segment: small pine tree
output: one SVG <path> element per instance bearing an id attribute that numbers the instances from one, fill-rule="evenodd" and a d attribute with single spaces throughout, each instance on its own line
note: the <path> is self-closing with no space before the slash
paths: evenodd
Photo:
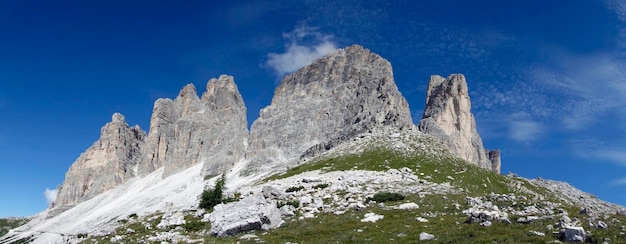
<path id="1" fill-rule="evenodd" d="M 225 174 L 221 174 L 223 175 L 216 181 L 214 189 L 206 189 L 202 192 L 199 207 L 207 210 L 211 210 L 217 205 L 221 203 L 222 203 L 222 199 L 223 189 L 225 182 Z"/>

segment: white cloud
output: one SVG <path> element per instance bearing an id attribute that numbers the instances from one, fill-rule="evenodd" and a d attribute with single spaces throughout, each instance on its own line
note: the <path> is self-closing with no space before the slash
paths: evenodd
<path id="1" fill-rule="evenodd" d="M 48 204 L 49 205 L 50 205 L 56 202 L 57 195 L 58 191 L 57 189 L 49 190 L 51 189 L 46 188 L 44 192 L 45 197 Z"/>
<path id="2" fill-rule="evenodd" d="M 516 141 L 526 143 L 531 142 L 539 138 L 540 135 L 543 131 L 543 125 L 533 120 L 532 120 L 531 116 L 525 113 L 517 113 L 509 116 L 509 138 Z"/>
<path id="3" fill-rule="evenodd" d="M 311 63 L 315 60 L 336 50 L 337 48 L 335 44 L 331 41 L 332 36 L 323 34 L 317 31 L 317 29 L 305 26 L 297 28 L 289 33 L 284 33 L 283 37 L 289 40 L 284 53 L 269 53 L 268 58 L 267 65 L 273 69 L 279 77 L 292 72 Z"/>
<path id="4" fill-rule="evenodd" d="M 609 184 L 612 186 L 621 186 L 626 185 L 626 177 L 621 178 L 617 179 L 616 179 L 610 182 Z"/>

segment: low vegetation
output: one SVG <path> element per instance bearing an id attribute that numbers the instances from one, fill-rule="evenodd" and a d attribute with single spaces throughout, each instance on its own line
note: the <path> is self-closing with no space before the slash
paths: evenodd
<path id="1" fill-rule="evenodd" d="M 300 191 L 305 189 L 305 187 L 303 186 L 292 186 L 294 187 L 290 187 L 284 191 L 288 193 L 291 192 L 295 192 Z"/>
<path id="2" fill-rule="evenodd" d="M 280 208 L 286 205 L 290 205 L 294 207 L 294 208 L 298 208 L 300 204 L 300 202 L 296 200 L 290 200 L 288 201 L 278 201 L 277 204 L 277 208 Z"/>
<path id="3" fill-rule="evenodd" d="M 367 201 L 374 201 L 379 203 L 386 202 L 390 202 L 404 200 L 405 198 L 405 196 L 401 194 L 397 193 L 385 192 L 379 192 L 381 193 L 377 193 L 372 197 L 367 198 Z"/>
<path id="4" fill-rule="evenodd" d="M 12 229 L 20 226 L 28 222 L 28 218 L 0 218 L 0 236 L 2 236 L 9 232 L 8 231 Z"/>

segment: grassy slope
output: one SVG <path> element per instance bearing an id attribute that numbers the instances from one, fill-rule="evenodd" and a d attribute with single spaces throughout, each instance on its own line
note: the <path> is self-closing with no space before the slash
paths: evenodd
<path id="1" fill-rule="evenodd" d="M 495 223 L 490 227 L 483 227 L 477 224 L 466 224 L 467 217 L 460 212 L 468 207 L 465 203 L 465 197 L 484 196 L 492 192 L 502 194 L 513 193 L 518 196 L 524 195 L 530 200 L 517 203 L 515 207 L 521 209 L 526 206 L 535 204 L 539 206 L 542 199 L 558 202 L 547 189 L 536 186 L 523 179 L 506 177 L 477 167 L 455 158 L 447 156 L 435 157 L 414 153 L 399 152 L 380 146 L 349 155 L 326 157 L 293 168 L 283 174 L 270 177 L 264 181 L 288 177 L 312 170 L 332 171 L 354 169 L 382 171 L 392 168 L 409 167 L 422 178 L 430 176 L 429 181 L 439 183 L 448 182 L 464 191 L 458 194 L 417 196 L 417 194 L 408 196 L 403 202 L 413 201 L 419 204 L 420 208 L 413 211 L 384 209 L 374 204 L 369 206 L 365 211 L 350 211 L 342 215 L 320 214 L 314 219 L 297 220 L 297 216 L 285 219 L 286 223 L 280 228 L 263 233 L 255 233 L 263 241 L 271 243 L 283 243 L 287 241 L 302 243 L 385 243 L 390 241 L 407 242 L 419 241 L 419 233 L 424 232 L 434 234 L 438 243 L 543 243 L 557 239 L 545 226 L 555 224 L 559 219 L 548 219 L 526 224 L 516 223 L 517 216 L 508 216 L 514 224 Z M 572 217 L 577 217 L 583 221 L 586 230 L 591 230 L 595 238 L 601 242 L 608 237 L 615 243 L 626 243 L 626 237 L 620 235 L 619 227 L 626 224 L 626 218 L 622 216 L 607 216 L 606 222 L 610 224 L 607 230 L 591 229 L 586 225 L 585 216 L 578 214 L 578 207 L 563 205 Z M 180 231 L 189 235 L 194 239 L 201 238 L 207 243 L 233 243 L 239 237 L 219 238 L 208 236 L 203 228 L 209 228 L 208 224 L 200 227 L 198 232 Z M 385 215 L 384 219 L 374 223 L 363 223 L 359 221 L 367 211 Z M 134 234 L 128 236 L 138 241 L 147 232 L 139 230 Z M 429 222 L 421 223 L 415 220 L 419 216 L 428 216 Z M 545 237 L 529 234 L 530 230 L 546 233 Z M 127 228 L 136 226 L 123 226 L 116 232 L 121 235 Z M 107 243 L 111 236 L 99 238 L 100 243 Z M 493 203 L 502 207 L 509 207 L 511 203 Z M 455 203 L 461 204 L 460 210 L 456 210 Z M 198 221 L 190 216 L 188 220 Z M 614 220 L 619 222 L 609 223 Z M 455 178 L 450 180 L 448 176 Z"/>
<path id="2" fill-rule="evenodd" d="M 28 219 L 22 218 L 14 219 L 16 218 L 0 218 L 0 236 L 2 236 L 6 234 L 9 230 L 20 226 L 24 224 L 28 221 Z"/>

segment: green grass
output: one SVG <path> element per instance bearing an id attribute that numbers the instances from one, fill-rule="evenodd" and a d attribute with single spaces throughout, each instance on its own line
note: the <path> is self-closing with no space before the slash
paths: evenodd
<path id="1" fill-rule="evenodd" d="M 419 233 L 424 232 L 434 234 L 436 238 L 436 243 L 490 243 L 539 242 L 544 243 L 555 238 L 529 235 L 528 230 L 544 230 L 547 223 L 539 222 L 527 225 L 521 224 L 514 224 L 510 226 L 504 223 L 495 223 L 490 227 L 483 227 L 479 225 L 465 223 L 467 217 L 454 208 L 451 203 L 465 198 L 461 195 L 449 195 L 445 201 L 441 195 L 430 195 L 420 199 L 416 194 L 407 196 L 407 199 L 420 203 L 420 208 L 415 210 L 390 210 L 371 205 L 363 211 L 351 211 L 339 216 L 331 214 L 319 214 L 317 218 L 293 221 L 289 221 L 279 229 L 272 230 L 265 234 L 256 233 L 264 242 L 271 243 L 293 242 L 304 243 L 386 243 L 390 242 L 409 243 L 419 242 Z M 360 221 L 367 212 L 385 215 L 383 219 L 375 223 L 364 223 Z M 424 223 L 419 222 L 414 218 L 436 212 L 438 217 L 428 218 L 430 222 Z"/>
<path id="2" fill-rule="evenodd" d="M 412 170 L 422 178 L 429 176 L 426 180 L 436 183 L 440 183 L 449 182 L 453 185 L 475 194 L 485 194 L 493 192 L 501 194 L 513 192 L 508 181 L 506 176 L 494 173 L 488 170 L 477 167 L 457 158 L 451 157 L 446 157 L 436 158 L 418 154 L 412 155 L 406 155 L 396 151 L 383 148 L 374 148 L 358 154 L 346 155 L 333 158 L 322 159 L 299 165 L 281 174 L 272 175 L 261 182 L 265 182 L 285 178 L 306 172 L 316 170 L 320 170 L 324 172 L 337 171 L 342 171 L 354 169 L 378 171 L 385 171 L 389 169 L 399 169 L 406 167 Z M 453 180 L 448 179 L 448 176 L 453 177 Z"/>
<path id="3" fill-rule="evenodd" d="M 609 225 L 608 229 L 588 228 L 588 217 L 579 213 L 580 208 L 563 204 L 550 190 L 533 184 L 522 178 L 511 178 L 482 169 L 456 158 L 447 156 L 437 157 L 425 156 L 418 153 L 408 154 L 379 147 L 375 147 L 357 154 L 340 156 L 333 158 L 322 158 L 295 167 L 282 174 L 269 177 L 263 182 L 293 176 L 307 171 L 318 170 L 325 172 L 357 169 L 364 170 L 384 171 L 408 167 L 421 179 L 437 183 L 448 183 L 460 190 L 444 195 L 432 193 L 424 195 L 410 194 L 393 202 L 386 202 L 387 207 L 415 201 L 420 207 L 416 210 L 397 210 L 372 203 L 363 211 L 352 210 L 338 216 L 330 213 L 319 213 L 316 218 L 298 220 L 298 215 L 285 219 L 286 223 L 279 228 L 265 232 L 254 232 L 264 243 L 283 243 L 287 242 L 308 243 L 419 243 L 419 233 L 424 232 L 434 234 L 436 239 L 432 243 L 546 243 L 557 239 L 546 226 L 558 223 L 558 217 L 536 221 L 528 224 L 522 224 L 515 221 L 519 216 L 509 215 L 512 224 L 495 222 L 489 227 L 466 223 L 468 217 L 461 212 L 470 207 L 465 204 L 465 197 L 487 196 L 491 193 L 504 194 L 512 193 L 518 196 L 525 196 L 529 200 L 516 202 L 515 209 L 522 209 L 527 206 L 536 205 L 540 209 L 544 200 L 561 203 L 570 216 L 581 219 L 586 231 L 593 233 L 593 238 L 601 243 L 606 238 L 610 238 L 612 243 L 626 243 L 626 236 L 620 236 L 620 227 L 626 224 L 626 217 L 611 215 L 601 219 Z M 243 233 L 237 236 L 216 238 L 209 235 L 210 224 L 201 222 L 192 215 L 186 216 L 187 224 L 183 225 L 183 231 L 193 239 L 201 239 L 206 243 L 235 243 Z M 384 219 L 374 223 L 364 223 L 360 221 L 368 211 L 384 215 Z M 153 232 L 143 234 L 139 230 L 124 241 L 132 243 L 141 240 L 141 235 L 147 235 Z M 134 224 L 135 218 L 117 229 L 124 232 L 127 228 L 137 228 Z M 512 206 L 512 202 L 491 201 L 502 209 Z M 280 206 L 285 204 L 300 205 L 297 201 L 276 203 Z M 430 221 L 424 223 L 418 222 L 415 217 L 424 217 Z M 110 236 L 97 239 L 101 243 L 108 243 Z M 294 186 L 290 191 L 304 190 L 304 186 Z M 545 236 L 533 235 L 530 231 L 543 232 Z M 329 185 L 318 184 L 313 189 L 324 188 Z M 159 222 L 161 218 L 153 218 L 153 227 Z M 240 243 L 255 243 L 255 241 L 240 241 Z"/>
<path id="4" fill-rule="evenodd" d="M 9 230 L 20 226 L 28 222 L 28 219 L 24 218 L 0 218 L 0 237 L 6 234 Z"/>

